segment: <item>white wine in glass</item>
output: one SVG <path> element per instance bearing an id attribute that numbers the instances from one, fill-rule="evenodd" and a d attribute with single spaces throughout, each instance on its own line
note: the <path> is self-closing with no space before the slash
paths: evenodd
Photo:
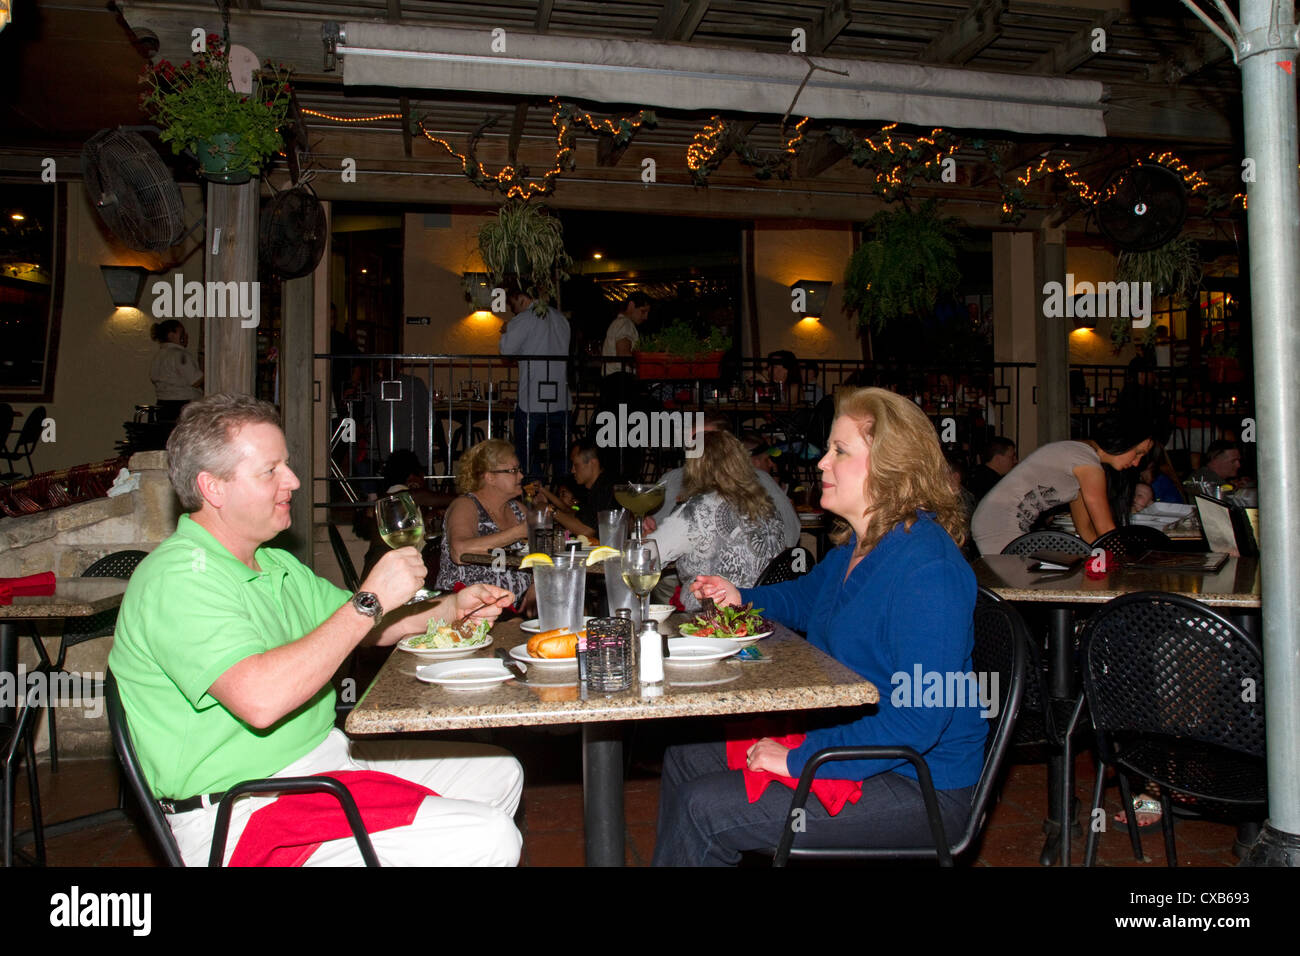
<path id="1" fill-rule="evenodd" d="M 375 513 L 380 535 L 385 544 L 394 550 L 405 547 L 414 547 L 418 552 L 423 550 L 426 532 L 422 514 L 409 492 L 401 492 L 376 501 Z M 435 592 L 421 588 L 407 604 L 419 603 L 434 596 Z"/>
<path id="2" fill-rule="evenodd" d="M 630 541 L 625 544 L 621 556 L 622 579 L 629 589 L 641 599 L 641 608 L 642 620 L 648 620 L 648 597 L 660 580 L 661 572 L 660 556 L 657 542 L 651 539 L 640 541 Z"/>

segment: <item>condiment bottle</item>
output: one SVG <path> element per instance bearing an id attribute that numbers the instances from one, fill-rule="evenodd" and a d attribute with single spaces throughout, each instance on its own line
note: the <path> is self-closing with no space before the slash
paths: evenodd
<path id="1" fill-rule="evenodd" d="M 662 637 L 654 620 L 648 619 L 643 622 L 639 640 L 639 675 L 641 684 L 653 684 L 662 683 L 664 679 L 664 658 Z"/>

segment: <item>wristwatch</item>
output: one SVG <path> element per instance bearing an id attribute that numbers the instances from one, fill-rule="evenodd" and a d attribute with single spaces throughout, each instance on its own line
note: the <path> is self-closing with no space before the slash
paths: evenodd
<path id="1" fill-rule="evenodd" d="M 358 613 L 376 620 L 383 617 L 383 608 L 377 596 L 371 592 L 360 591 L 351 598 L 351 603 Z"/>

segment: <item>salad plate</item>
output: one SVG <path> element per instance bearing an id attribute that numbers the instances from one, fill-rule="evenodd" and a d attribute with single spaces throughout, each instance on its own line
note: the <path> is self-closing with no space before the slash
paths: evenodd
<path id="1" fill-rule="evenodd" d="M 398 642 L 397 648 L 424 659 L 437 660 L 446 660 L 467 656 L 492 644 L 493 640 L 489 632 L 490 622 L 482 621 L 470 629 L 441 623 L 434 625 L 432 621 L 428 630 L 424 633 L 409 635 Z"/>
<path id="2" fill-rule="evenodd" d="M 577 663 L 576 657 L 560 658 L 537 658 L 529 655 L 527 643 L 522 643 L 511 649 L 509 653 L 512 658 L 524 664 L 544 669 L 549 668 L 558 669 L 567 667 L 576 669 Z"/>
<path id="3" fill-rule="evenodd" d="M 737 646 L 753 643 L 773 633 L 773 628 L 750 603 L 740 607 L 710 607 L 679 626 L 679 633 L 684 637 L 727 640 Z"/>
<path id="4" fill-rule="evenodd" d="M 451 689 L 485 689 L 495 684 L 513 679 L 514 675 L 496 658 L 476 658 L 478 659 L 445 661 L 423 665 L 416 668 L 416 676 L 421 681 L 445 686 Z"/>
<path id="5" fill-rule="evenodd" d="M 664 663 L 687 666 L 713 663 L 739 653 L 743 645 L 740 641 L 730 640 L 724 641 L 713 638 L 686 637 L 668 639 L 669 654 Z"/>

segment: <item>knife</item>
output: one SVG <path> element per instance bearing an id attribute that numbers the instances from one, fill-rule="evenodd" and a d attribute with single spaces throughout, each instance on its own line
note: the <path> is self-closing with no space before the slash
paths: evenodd
<path id="1" fill-rule="evenodd" d="M 502 661 L 503 665 L 512 675 L 514 679 L 522 683 L 527 683 L 525 672 L 519 663 L 509 657 L 509 652 L 504 648 L 498 648 L 495 653 L 498 658 Z"/>

